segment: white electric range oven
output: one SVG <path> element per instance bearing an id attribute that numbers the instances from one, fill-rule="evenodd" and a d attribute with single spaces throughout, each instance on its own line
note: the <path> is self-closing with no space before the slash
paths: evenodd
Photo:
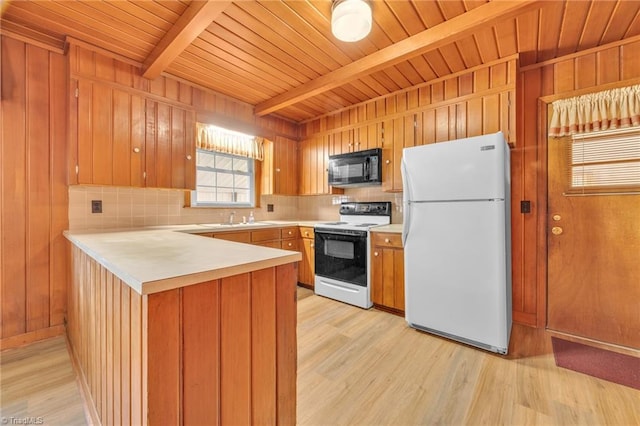
<path id="1" fill-rule="evenodd" d="M 390 224 L 391 220 L 391 202 L 347 202 L 340 205 L 340 220 L 336 222 L 324 223 L 315 225 L 315 293 L 320 295 L 367 309 L 372 306 L 370 291 L 371 285 L 369 252 L 370 248 L 369 231 L 372 227 Z"/>

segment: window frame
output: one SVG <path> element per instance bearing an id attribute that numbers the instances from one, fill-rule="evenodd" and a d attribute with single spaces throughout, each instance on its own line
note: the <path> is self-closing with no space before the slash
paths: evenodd
<path id="1" fill-rule="evenodd" d="M 196 148 L 195 177 L 195 189 L 191 191 L 190 203 L 192 207 L 236 208 L 252 208 L 256 207 L 256 168 L 255 159 L 238 155 L 217 151 L 212 151 Z M 231 172 L 234 176 L 238 175 L 247 176 L 249 179 L 249 202 L 222 202 L 198 201 L 198 186 L 203 186 L 198 184 L 198 170 L 203 171 L 209 171 L 214 173 L 221 172 L 227 173 Z M 240 160 L 247 161 L 248 165 L 248 172 L 241 172 L 233 170 L 220 169 L 198 165 L 199 154 L 212 155 L 229 158 L 233 161 Z M 236 189 L 234 184 L 233 189 Z"/>

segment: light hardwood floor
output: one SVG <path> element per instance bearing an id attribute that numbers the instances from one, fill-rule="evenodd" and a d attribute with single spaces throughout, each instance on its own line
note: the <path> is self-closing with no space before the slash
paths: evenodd
<path id="1" fill-rule="evenodd" d="M 514 325 L 510 353 L 505 358 L 408 328 L 403 318 L 372 309 L 367 311 L 314 295 L 310 290 L 300 288 L 298 306 L 298 425 L 305 425 L 499 425 L 640 425 L 640 391 L 556 367 L 551 352 L 550 338 L 544 331 Z M 2 353 L 2 416 L 40 416 L 49 424 L 84 424 L 81 400 L 74 381 L 64 339 L 58 338 Z"/>

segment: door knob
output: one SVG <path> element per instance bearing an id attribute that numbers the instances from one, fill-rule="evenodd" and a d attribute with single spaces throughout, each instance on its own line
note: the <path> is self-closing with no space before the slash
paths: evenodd
<path id="1" fill-rule="evenodd" d="M 552 234 L 557 235 L 559 235 L 563 233 L 563 228 L 559 227 L 553 227 L 551 230 Z"/>

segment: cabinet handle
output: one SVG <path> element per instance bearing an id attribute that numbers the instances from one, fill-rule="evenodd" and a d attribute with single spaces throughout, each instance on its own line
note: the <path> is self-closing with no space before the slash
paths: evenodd
<path id="1" fill-rule="evenodd" d="M 349 148 L 350 147 L 354 145 L 352 143 L 348 143 Z"/>
<path id="2" fill-rule="evenodd" d="M 375 257 L 379 256 L 379 254 L 376 250 L 376 252 L 374 252 L 374 256 L 377 256 Z"/>
<path id="3" fill-rule="evenodd" d="M 289 247 L 292 247 L 292 243 L 290 241 L 288 244 Z"/>
<path id="4" fill-rule="evenodd" d="M 312 244 L 311 242 L 310 247 L 313 248 L 314 246 L 313 242 Z"/>
<path id="5" fill-rule="evenodd" d="M 390 160 L 386 160 L 385 163 L 386 164 L 390 164 Z"/>
<path id="6" fill-rule="evenodd" d="M 140 148 L 139 147 L 135 147 L 133 150 L 134 153 L 138 153 L 140 152 Z"/>
<path id="7" fill-rule="evenodd" d="M 281 170 L 280 168 L 276 168 L 275 171 L 279 173 Z"/>
<path id="8" fill-rule="evenodd" d="M 309 236 L 309 232 L 305 232 L 305 236 Z"/>
<path id="9" fill-rule="evenodd" d="M 191 155 L 187 155 L 186 158 L 187 160 L 191 160 L 192 158 L 192 156 Z"/>
<path id="10" fill-rule="evenodd" d="M 390 243 L 390 239 L 389 238 L 385 238 L 384 242 L 386 243 Z"/>
<path id="11" fill-rule="evenodd" d="M 288 231 L 288 235 L 292 235 L 292 231 Z"/>

